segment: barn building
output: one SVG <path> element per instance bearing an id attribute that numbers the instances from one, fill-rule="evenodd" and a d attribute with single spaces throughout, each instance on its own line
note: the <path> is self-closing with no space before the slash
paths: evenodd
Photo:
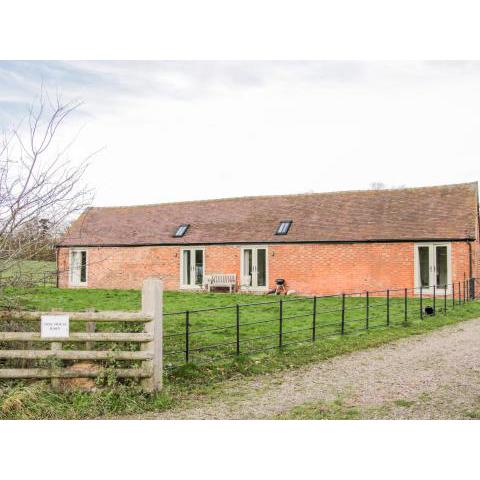
<path id="1" fill-rule="evenodd" d="M 71 226 L 56 248 L 60 287 L 139 289 L 145 277 L 153 275 L 162 277 L 167 290 L 202 290 L 213 274 L 229 274 L 235 278 L 235 289 L 244 292 L 264 293 L 275 287 L 276 278 L 285 279 L 287 289 L 303 294 L 322 294 L 423 286 L 424 292 L 479 275 L 479 230 L 478 185 L 471 183 L 430 187 L 236 198 L 122 207 L 96 207 L 86 210 Z"/>

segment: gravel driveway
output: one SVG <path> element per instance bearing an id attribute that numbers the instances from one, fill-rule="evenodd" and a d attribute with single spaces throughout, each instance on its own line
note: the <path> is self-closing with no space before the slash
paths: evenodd
<path id="1" fill-rule="evenodd" d="M 480 319 L 475 319 L 441 329 L 429 334 L 407 338 L 375 348 L 337 357 L 306 367 L 276 374 L 227 382 L 220 395 L 215 398 L 194 399 L 188 406 L 148 417 L 160 419 L 251 419 L 274 418 L 284 415 L 299 405 L 335 402 L 345 408 L 355 408 L 358 414 L 355 418 L 455 419 L 476 417 L 480 412 Z"/>

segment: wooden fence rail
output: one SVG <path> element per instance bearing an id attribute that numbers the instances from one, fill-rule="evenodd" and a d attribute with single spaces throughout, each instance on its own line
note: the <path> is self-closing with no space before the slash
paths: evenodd
<path id="1" fill-rule="evenodd" d="M 97 312 L 93 311 L 77 312 L 51 311 L 47 312 L 33 311 L 29 312 L 25 311 L 4 311 L 0 313 L 0 319 L 13 319 L 11 318 L 26 320 L 40 320 L 43 315 L 49 315 L 56 314 L 69 315 L 70 320 L 79 321 L 123 322 L 147 322 L 151 320 L 151 315 L 140 312 L 112 311 L 107 311 Z"/>
<path id="2" fill-rule="evenodd" d="M 4 320 L 19 319 L 40 322 L 42 315 L 69 315 L 69 320 L 86 322 L 86 332 L 74 332 L 65 337 L 42 337 L 40 332 L 8 332 L 0 331 L 0 342 L 38 342 L 51 344 L 49 350 L 28 348 L 24 349 L 0 349 L 0 359 L 46 360 L 51 359 L 62 361 L 95 361 L 108 360 L 141 361 L 141 367 L 119 368 L 111 369 L 115 376 L 121 378 L 140 378 L 145 391 L 159 391 L 162 387 L 162 376 L 163 372 L 162 357 L 163 329 L 163 286 L 160 279 L 152 277 L 144 281 L 142 292 L 142 312 L 0 312 L 0 321 Z M 102 374 L 103 368 L 89 369 L 75 368 L 55 365 L 49 368 L 0 368 L 0 379 L 37 378 L 51 378 L 53 387 L 58 387 L 58 378 L 93 378 Z M 144 332 L 95 332 L 95 322 L 132 322 L 144 324 Z M 112 349 L 94 350 L 96 342 L 108 343 L 123 342 L 138 344 L 141 350 L 133 351 Z M 63 344 L 72 343 L 85 343 L 86 350 L 63 350 Z"/>

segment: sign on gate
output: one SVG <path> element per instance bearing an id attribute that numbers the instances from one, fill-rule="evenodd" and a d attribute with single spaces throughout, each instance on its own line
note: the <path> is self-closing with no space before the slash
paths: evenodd
<path id="1" fill-rule="evenodd" d="M 41 337 L 56 338 L 65 338 L 69 336 L 69 315 L 41 315 Z"/>

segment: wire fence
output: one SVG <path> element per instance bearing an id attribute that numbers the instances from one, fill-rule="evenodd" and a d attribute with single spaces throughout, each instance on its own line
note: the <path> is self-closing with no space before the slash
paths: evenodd
<path id="1" fill-rule="evenodd" d="M 444 314 L 478 298 L 479 288 L 477 279 L 471 278 L 464 281 L 441 286 L 434 285 L 415 288 L 400 288 L 321 296 L 286 297 L 269 301 L 164 313 L 164 363 L 166 368 L 174 369 L 190 362 L 197 364 L 208 363 L 231 357 L 253 354 L 317 341 L 321 339 L 357 334 L 373 329 L 412 325 L 440 314 Z"/>
<path id="2" fill-rule="evenodd" d="M 54 271 L 47 271 L 45 272 L 0 272 L 0 288 L 7 287 L 16 287 L 25 288 L 42 286 L 45 287 L 53 287 L 57 286 L 57 281 L 58 273 Z"/>

